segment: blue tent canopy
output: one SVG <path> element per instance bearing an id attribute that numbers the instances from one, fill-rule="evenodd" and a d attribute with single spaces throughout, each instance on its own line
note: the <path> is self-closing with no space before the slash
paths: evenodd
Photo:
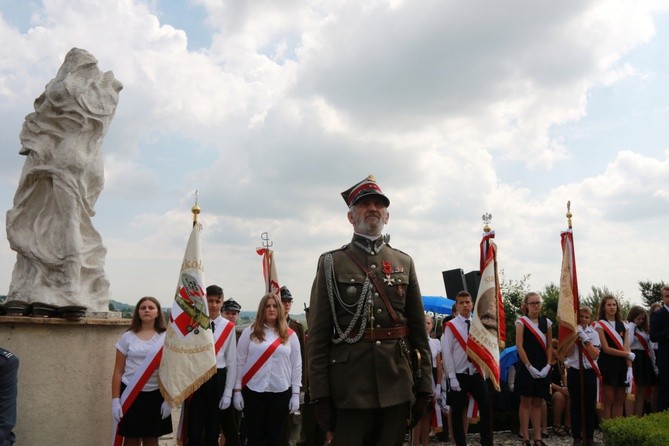
<path id="1" fill-rule="evenodd" d="M 425 311 L 431 311 L 437 314 L 443 314 L 448 315 L 452 314 L 452 307 L 456 302 L 445 297 L 439 296 L 422 296 L 423 304 Z"/>

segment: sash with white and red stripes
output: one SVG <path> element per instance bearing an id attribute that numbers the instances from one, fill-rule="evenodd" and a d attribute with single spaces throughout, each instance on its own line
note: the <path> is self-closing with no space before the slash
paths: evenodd
<path id="1" fill-rule="evenodd" d="M 467 342 L 466 341 L 453 322 L 449 321 L 446 325 L 450 328 L 454 336 L 458 343 L 465 353 L 467 352 L 466 346 Z M 483 375 L 480 368 L 476 362 L 472 362 L 468 356 L 469 361 L 473 363 L 478 372 Z"/>
<path id="2" fill-rule="evenodd" d="M 546 335 L 540 331 L 539 327 L 535 324 L 531 320 L 528 316 L 523 316 L 518 320 L 526 327 L 527 327 L 537 340 L 542 348 L 546 351 Z"/>
<path id="3" fill-rule="evenodd" d="M 476 424 L 480 418 L 479 413 L 478 404 L 471 394 L 467 392 L 468 399 L 467 416 L 469 423 Z M 459 344 L 462 349 L 466 352 L 466 341 L 453 322 L 449 321 L 446 325 L 450 328 L 455 338 Z M 473 362 L 479 374 L 483 375 L 477 363 Z"/>
<path id="4" fill-rule="evenodd" d="M 235 324 L 224 319 L 228 323 L 224 325 L 220 323 L 217 325 L 213 334 L 214 342 L 215 355 L 217 355 L 229 337 L 235 327 Z M 187 436 L 187 424 L 189 408 L 191 398 L 190 395 L 183 404 L 178 425 L 176 437 L 179 445 L 186 444 Z"/>
<path id="5" fill-rule="evenodd" d="M 645 337 L 635 330 L 634 334 L 636 338 L 640 343 L 646 352 L 646 353 L 653 363 L 655 359 L 653 353 Z"/>
<path id="6" fill-rule="evenodd" d="M 623 339 L 617 331 L 613 330 L 608 322 L 609 321 L 601 320 L 596 323 L 608 336 L 612 340 L 616 346 L 618 350 L 624 351 L 624 343 Z"/>
<path id="7" fill-rule="evenodd" d="M 159 340 L 155 342 L 145 358 L 133 375 L 131 380 L 120 397 L 120 401 L 122 408 L 123 414 L 127 413 L 146 383 L 159 365 L 161 361 L 165 332 L 159 334 Z M 120 446 L 123 442 L 123 437 L 118 434 L 118 423 L 114 421 L 112 430 L 114 437 L 112 441 L 112 446 Z"/>
<path id="8" fill-rule="evenodd" d="M 276 338 L 267 348 L 258 359 L 244 375 L 243 375 L 241 384 L 243 388 L 244 387 L 272 355 L 282 342 L 281 336 Z M 288 336 L 290 336 L 295 332 L 289 328 L 288 331 Z"/>

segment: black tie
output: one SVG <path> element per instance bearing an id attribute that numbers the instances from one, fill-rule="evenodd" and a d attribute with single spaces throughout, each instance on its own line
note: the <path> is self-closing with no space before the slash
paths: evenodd
<path id="1" fill-rule="evenodd" d="M 215 330 L 215 324 L 212 320 L 211 325 L 211 329 L 213 333 Z"/>
<path id="2" fill-rule="evenodd" d="M 465 320 L 465 322 L 467 326 L 467 334 L 469 333 L 470 329 L 470 320 Z"/>

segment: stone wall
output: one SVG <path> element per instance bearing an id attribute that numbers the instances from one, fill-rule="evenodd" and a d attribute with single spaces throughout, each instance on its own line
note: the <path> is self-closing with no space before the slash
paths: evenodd
<path id="1" fill-rule="evenodd" d="M 110 445 L 112 437 L 111 392 L 111 380 L 115 357 L 115 343 L 129 325 L 129 320 L 85 318 L 77 322 L 70 322 L 57 318 L 41 318 L 0 316 L 0 345 L 16 354 L 20 360 L 19 375 L 17 425 L 14 430 L 17 444 L 26 446 L 37 445 Z"/>

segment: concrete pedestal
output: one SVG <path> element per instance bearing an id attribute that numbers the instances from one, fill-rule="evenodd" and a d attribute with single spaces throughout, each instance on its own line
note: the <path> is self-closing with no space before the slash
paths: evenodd
<path id="1" fill-rule="evenodd" d="M 22 446 L 65 445 L 110 446 L 112 437 L 111 394 L 111 380 L 115 357 L 115 343 L 129 325 L 129 319 L 100 319 L 86 318 L 76 322 L 68 322 L 63 319 L 0 316 L 0 345 L 19 357 L 18 400 L 17 425 L 14 430 L 17 444 Z"/>

